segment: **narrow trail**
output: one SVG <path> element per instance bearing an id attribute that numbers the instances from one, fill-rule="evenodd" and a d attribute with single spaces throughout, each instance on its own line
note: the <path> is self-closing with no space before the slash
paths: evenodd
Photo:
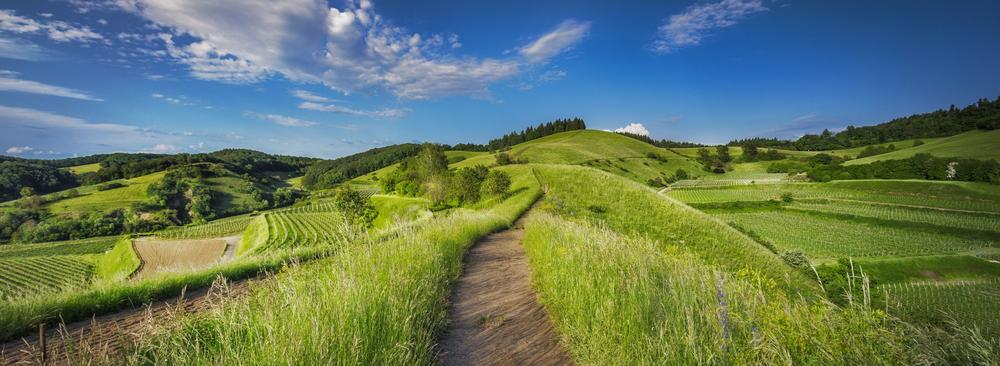
<path id="1" fill-rule="evenodd" d="M 454 288 L 449 309 L 449 326 L 439 343 L 439 359 L 442 365 L 565 365 L 572 363 L 569 355 L 559 343 L 558 337 L 543 308 L 539 303 L 530 282 L 530 269 L 526 255 L 520 243 L 524 235 L 520 219 L 513 228 L 488 236 L 476 244 L 466 256 L 463 272 Z"/>
<path id="2" fill-rule="evenodd" d="M 249 284 L 255 280 L 245 279 L 232 282 L 225 286 L 214 286 L 193 291 L 165 300 L 160 300 L 145 306 L 133 308 L 47 329 L 46 337 L 48 361 L 44 365 L 57 365 L 80 364 L 79 360 L 72 360 L 71 356 L 85 354 L 100 355 L 113 360 L 122 347 L 137 337 L 147 333 L 146 329 L 152 327 L 177 314 L 202 311 L 216 305 L 224 299 L 243 295 L 249 292 Z M 42 365 L 42 354 L 39 344 L 39 337 L 36 333 L 31 335 L 0 345 L 0 365 Z"/>

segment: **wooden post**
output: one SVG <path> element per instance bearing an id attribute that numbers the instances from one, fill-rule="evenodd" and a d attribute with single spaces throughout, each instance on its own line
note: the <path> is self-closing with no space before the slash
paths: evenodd
<path id="1" fill-rule="evenodd" d="M 39 344 L 41 355 L 41 361 L 43 365 L 47 363 L 47 349 L 45 328 L 45 324 L 41 323 L 39 326 Z"/>

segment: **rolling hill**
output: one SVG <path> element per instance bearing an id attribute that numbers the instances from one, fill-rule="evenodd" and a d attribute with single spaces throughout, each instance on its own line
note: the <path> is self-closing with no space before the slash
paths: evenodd
<path id="1" fill-rule="evenodd" d="M 939 157 L 947 157 L 1000 160 L 1000 130 L 985 131 L 981 130 L 975 130 L 948 137 L 925 140 L 926 144 L 899 149 L 886 153 L 849 161 L 844 165 L 859 165 L 884 160 L 895 160 L 908 158 L 918 154 L 924 153 Z M 897 147 L 902 146 L 897 143 Z"/>

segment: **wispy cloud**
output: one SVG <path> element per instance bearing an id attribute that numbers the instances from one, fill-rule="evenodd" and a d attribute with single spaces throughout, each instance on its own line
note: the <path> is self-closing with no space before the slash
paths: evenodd
<path id="1" fill-rule="evenodd" d="M 303 102 L 298 106 L 300 109 L 327 112 L 331 112 L 340 113 L 357 116 L 361 116 L 377 118 L 399 118 L 405 116 L 408 111 L 404 109 L 385 108 L 376 110 L 358 110 L 343 106 L 332 104 L 323 104 L 311 102 Z"/>
<path id="2" fill-rule="evenodd" d="M 591 27 L 591 23 L 573 20 L 566 20 L 560 24 L 553 30 L 541 36 L 534 41 L 519 49 L 519 54 L 532 63 L 544 62 L 559 54 L 571 49 L 586 37 Z"/>
<path id="3" fill-rule="evenodd" d="M 254 112 L 246 112 L 246 115 L 258 119 L 276 124 L 281 126 L 290 127 L 310 127 L 320 124 L 317 122 L 276 114 L 265 114 Z"/>
<path id="4" fill-rule="evenodd" d="M 61 115 L 27 108 L 11 107 L 0 105 L 0 125 L 9 126 L 22 126 L 32 128 L 55 128 L 111 132 L 124 132 L 141 131 L 137 127 L 119 124 L 103 123 L 90 123 L 85 120 L 79 118 Z"/>
<path id="5" fill-rule="evenodd" d="M 730 27 L 734 25 L 740 20 L 751 14 L 768 10 L 763 4 L 761 0 L 723 0 L 719 2 L 690 6 L 684 12 L 670 16 L 658 29 L 657 37 L 652 46 L 653 51 L 660 54 L 669 53 L 681 48 L 700 44 L 703 39 L 708 36 L 713 29 Z"/>
<path id="6" fill-rule="evenodd" d="M 0 9 L 0 31 L 8 32 L 18 34 L 26 34 L 39 33 L 44 34 L 50 39 L 57 42 L 89 42 L 103 40 L 103 36 L 93 31 L 89 27 L 74 25 L 63 21 L 47 20 L 36 20 L 29 18 L 16 15 L 13 10 L 8 10 Z"/>
<path id="7" fill-rule="evenodd" d="M 311 92 L 299 89 L 291 90 L 291 94 L 297 98 L 301 99 L 305 101 L 321 103 L 327 103 L 336 102 L 336 100 L 318 95 Z"/>
<path id="8" fill-rule="evenodd" d="M 47 61 L 55 58 L 55 53 L 52 51 L 32 43 L 19 40 L 8 39 L 0 36 L 0 58 L 12 59 L 26 61 Z"/>
<path id="9" fill-rule="evenodd" d="M 29 93 L 43 95 L 55 96 L 90 101 L 103 101 L 103 99 L 95 97 L 85 92 L 73 89 L 51 85 L 29 80 L 16 79 L 16 74 L 13 75 L 0 73 L 0 91 Z"/>
<path id="10" fill-rule="evenodd" d="M 154 93 L 150 96 L 155 99 L 159 99 L 175 105 L 182 106 L 193 106 L 196 104 L 185 96 L 181 96 L 173 97 L 169 96 L 159 93 Z"/>

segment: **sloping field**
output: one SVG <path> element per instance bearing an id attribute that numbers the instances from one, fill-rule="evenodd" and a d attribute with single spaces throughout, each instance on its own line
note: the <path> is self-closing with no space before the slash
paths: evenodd
<path id="1" fill-rule="evenodd" d="M 844 165 L 852 165 L 865 164 L 882 160 L 895 160 L 908 158 L 920 153 L 927 153 L 939 157 L 952 157 L 1000 160 L 1000 130 L 987 131 L 975 130 L 953 136 L 934 140 L 918 146 L 901 149 L 887 153 L 849 161 Z"/>
<path id="2" fill-rule="evenodd" d="M 1000 212 L 1000 187 L 984 183 L 890 180 L 854 180 L 823 183 L 803 183 L 748 185 L 705 188 L 688 188 L 671 190 L 668 195 L 689 204 L 781 200 L 783 194 L 788 193 L 796 200 L 807 199 L 829 199 L 863 201 L 873 203 L 995 213 Z"/>
<path id="3" fill-rule="evenodd" d="M 113 247 L 120 238 L 115 236 L 52 242 L 42 243 L 0 245 L 0 258 L 30 257 L 39 256 L 94 254 L 104 253 Z"/>
<path id="4" fill-rule="evenodd" d="M 42 256 L 40 257 L 32 257 L 0 259 L 0 299 L 7 300 L 35 295 L 42 293 L 54 293 L 65 289 L 78 287 L 86 284 L 93 272 L 93 263 L 79 256 Z"/>
<path id="5" fill-rule="evenodd" d="M 584 167 L 549 165 L 536 170 L 543 186 L 549 186 L 545 204 L 553 206 L 559 213 L 574 217 L 579 217 L 601 223 L 616 231 L 626 234 L 652 237 L 665 247 L 680 247 L 696 255 L 708 263 L 728 271 L 734 272 L 747 267 L 754 269 L 773 279 L 783 281 L 788 278 L 804 291 L 813 287 L 809 280 L 783 263 L 781 259 L 756 242 L 708 215 L 659 194 L 651 188 L 620 177 Z"/>
<path id="6" fill-rule="evenodd" d="M 802 250 L 811 258 L 874 257 L 949 254 L 987 248 L 996 247 L 1000 244 L 987 239 L 964 238 L 902 228 L 885 226 L 808 214 L 790 210 L 776 210 L 772 211 L 739 213 L 721 213 L 714 215 L 728 222 L 733 222 L 744 228 L 751 230 L 771 241 L 782 251 L 798 249 Z"/>
<path id="7" fill-rule="evenodd" d="M 166 241 L 162 240 L 142 239 L 133 242 L 136 251 L 142 262 L 139 271 L 135 274 L 134 278 L 139 280 L 150 277 L 156 274 L 169 271 L 184 271 L 200 269 L 219 262 L 227 246 L 226 241 L 221 239 L 191 240 Z"/>
<path id="8" fill-rule="evenodd" d="M 99 171 L 101 167 L 99 163 L 91 163 L 93 164 L 88 164 L 69 167 L 68 170 L 75 174 L 81 174 Z"/>
<path id="9" fill-rule="evenodd" d="M 204 224 L 182 227 L 168 228 L 155 234 L 159 237 L 173 239 L 215 238 L 243 232 L 253 219 L 249 214 L 240 216 L 215 220 Z"/>
<path id="10" fill-rule="evenodd" d="M 157 182 L 164 176 L 165 172 L 159 172 L 125 180 L 126 186 L 102 191 L 94 189 L 80 190 L 81 196 L 55 201 L 45 206 L 54 213 L 77 212 L 107 211 L 128 207 L 133 203 L 147 199 L 147 190 L 150 184 Z"/>

